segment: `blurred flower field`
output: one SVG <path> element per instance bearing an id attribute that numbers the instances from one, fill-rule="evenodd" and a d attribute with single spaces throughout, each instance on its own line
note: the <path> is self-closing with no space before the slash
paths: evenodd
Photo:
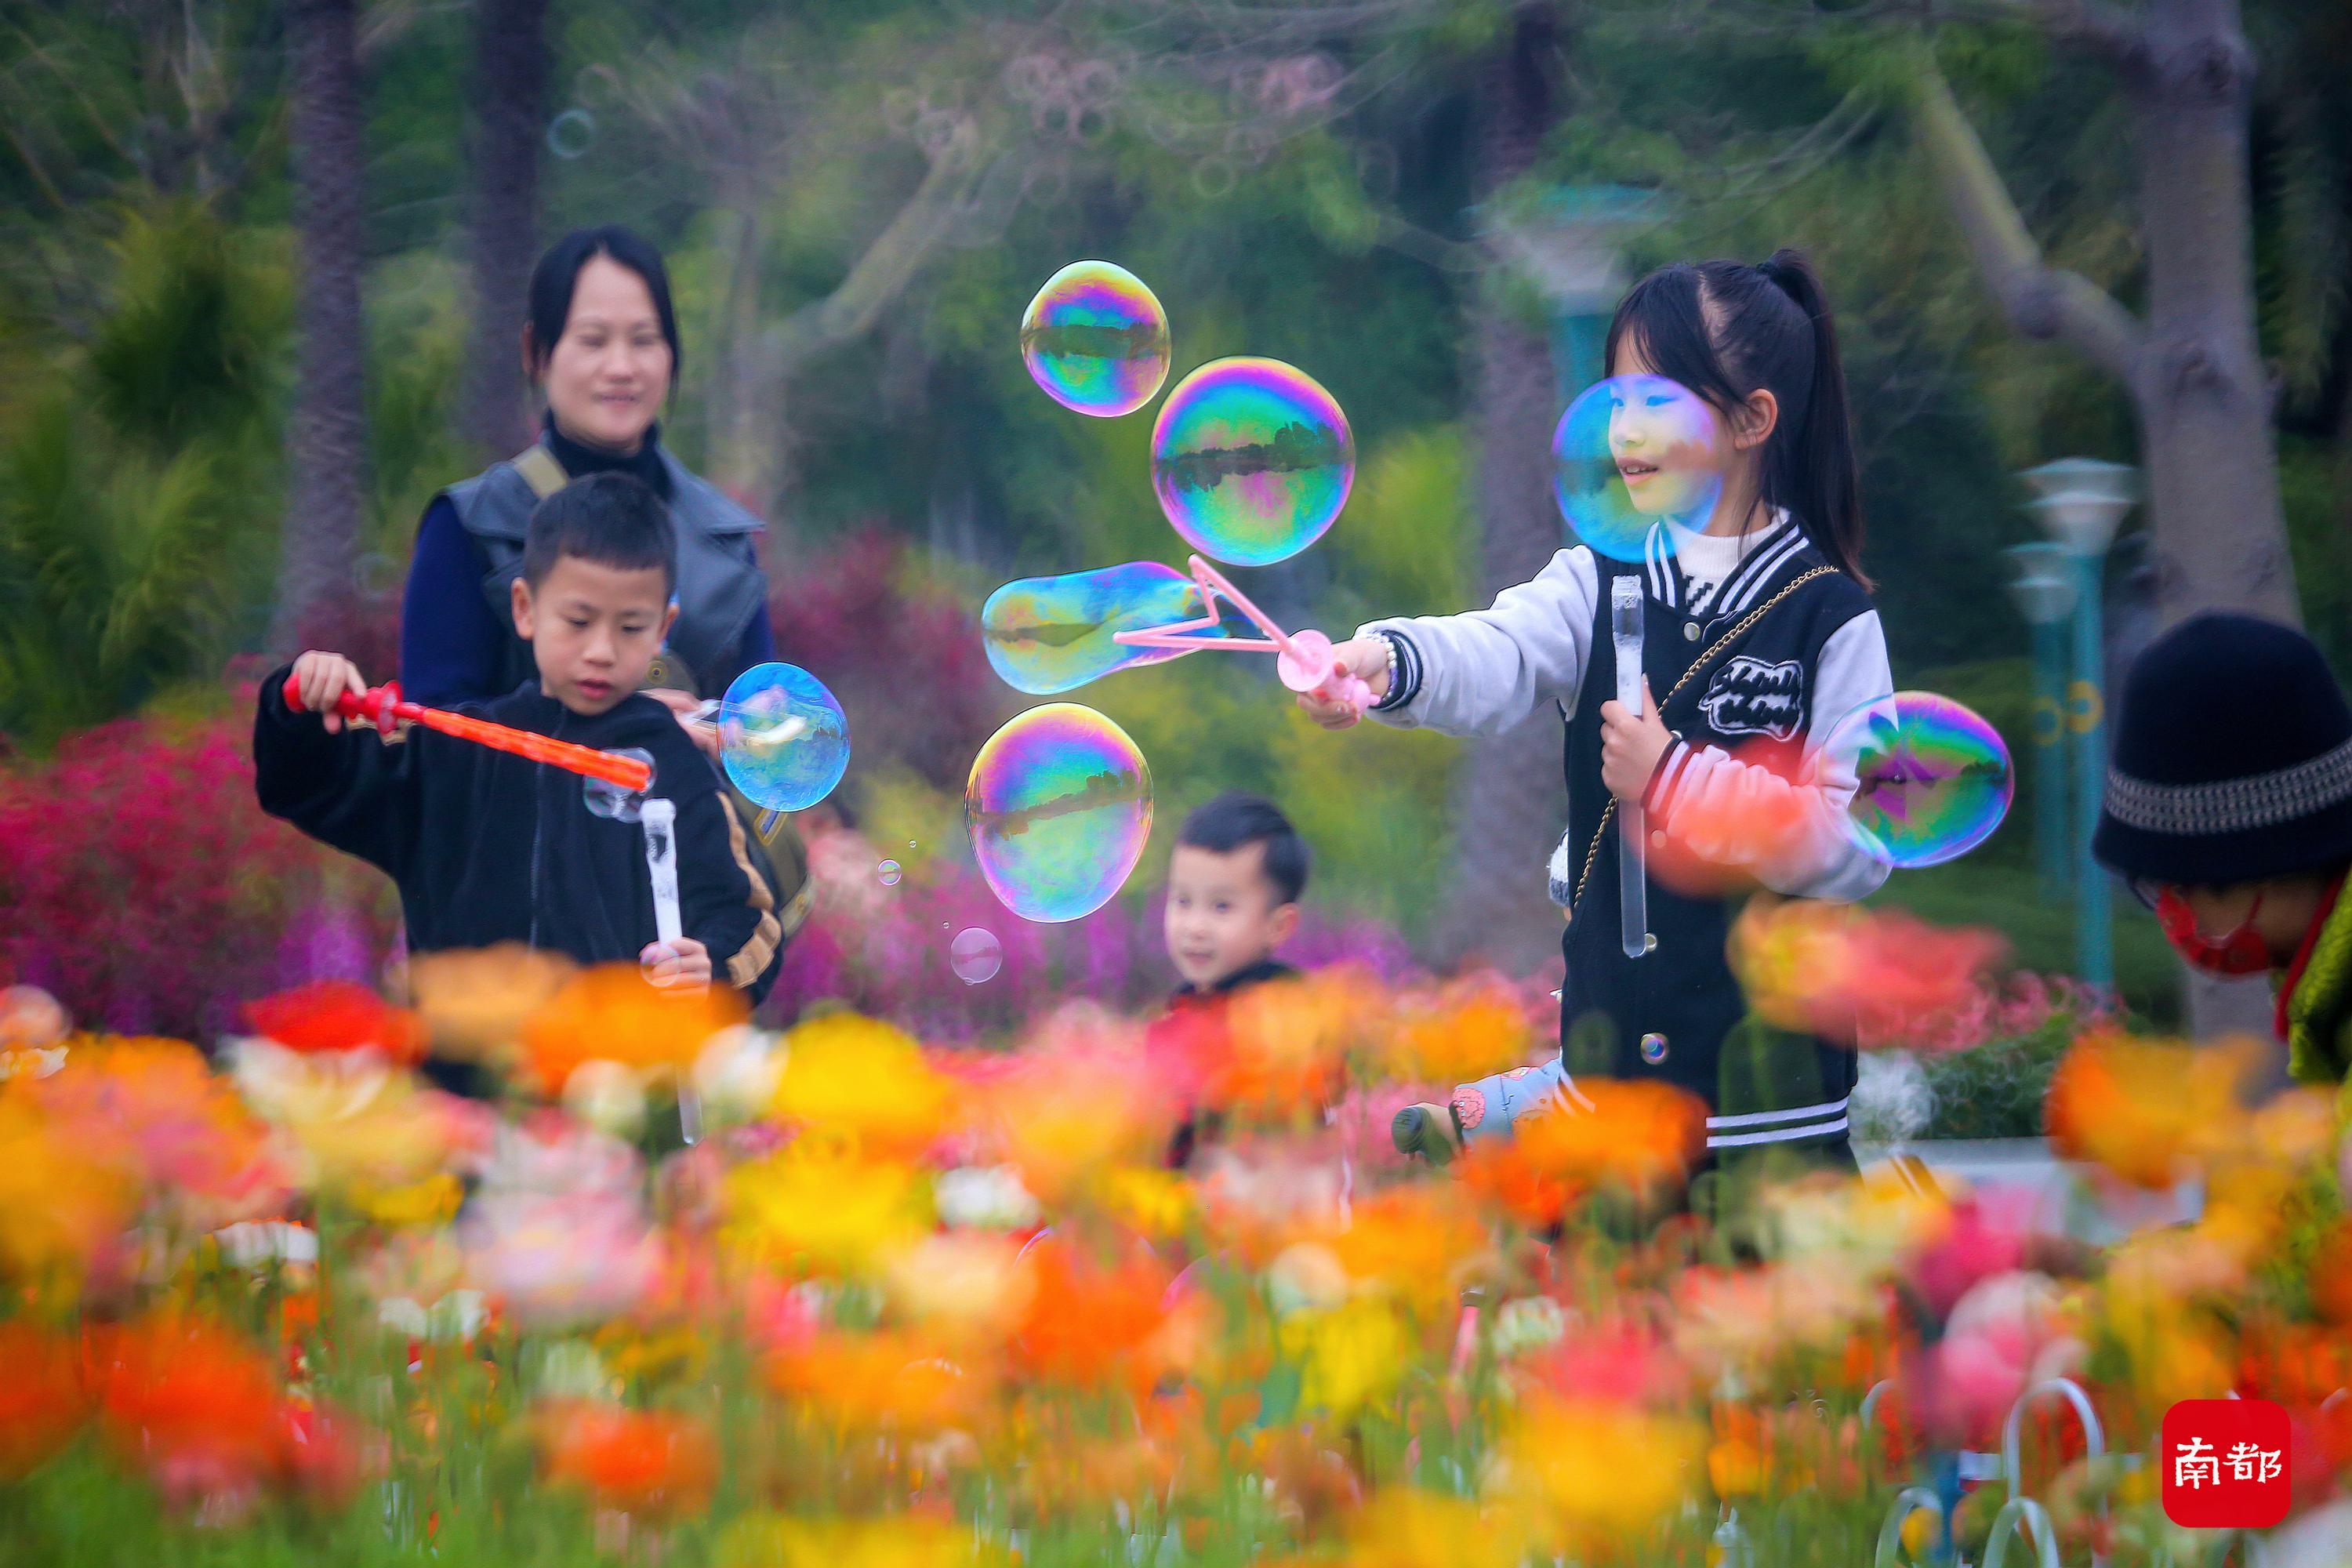
<path id="1" fill-rule="evenodd" d="M 2334 1107 L 2303 1092 L 2242 1109 L 2250 1052 L 2131 1038 L 2094 1022 L 2063 1056 L 2045 1109 L 2091 1205 L 2200 1180 L 2202 1217 L 2095 1249 L 1897 1171 L 1686 1194 L 1703 1110 L 1661 1086 L 1580 1079 L 1590 1110 L 1536 1123 L 1440 1173 L 1404 1164 L 1387 1144 L 1391 1110 L 1542 1054 L 1549 997 L 1490 976 L 1418 983 L 1342 964 L 1245 995 L 1220 1025 L 1157 1029 L 1096 1002 L 1041 1000 L 1005 1050 L 942 1043 L 836 1005 L 774 1034 L 718 1003 L 501 952 L 411 963 L 412 1008 L 340 981 L 257 998 L 210 1058 L 179 1040 L 80 1033 L 29 987 L 7 994 L 0 1106 L 0 1556 L 9 1563 L 851 1564 L 1856 1564 L 1936 1560 L 1942 1489 L 1967 1562 L 2014 1531 L 2043 1532 L 2066 1562 L 2244 1563 L 2246 1547 L 2166 1525 L 2142 1454 L 2170 1402 L 2241 1391 L 2294 1413 L 2296 1518 L 2269 1563 L 2338 1563 L 2352 1450 L 2352 1226 L 2343 1217 Z M 2019 1426 L 2022 1497 L 1951 1457 L 1995 1453 L 2020 1397 L 2060 1377 L 2085 1391 L 2106 1445 L 2095 1456 L 2063 1399 L 2029 1399 Z M 1166 1163 L 1178 1120 L 1203 1106 L 1219 1113 L 1187 1170 Z M 476 1068 L 492 1096 L 463 1100 L 432 1086 L 452 1059 Z M 1826 941 L 1809 925 L 1757 939 Z M 2021 1533 L 2007 1560 L 2043 1561 Z"/>

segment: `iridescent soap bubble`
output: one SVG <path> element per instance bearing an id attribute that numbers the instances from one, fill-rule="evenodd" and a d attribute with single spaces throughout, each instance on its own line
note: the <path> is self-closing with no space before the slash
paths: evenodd
<path id="1" fill-rule="evenodd" d="M 848 729 L 842 707 L 820 680 L 794 665 L 769 661 L 744 671 L 730 687 L 718 712 L 725 771 L 745 797 L 768 809 L 791 812 L 805 809 L 827 796 L 844 776 L 850 753 Z"/>
<path id="2" fill-rule="evenodd" d="M 899 863 L 893 859 L 885 859 L 877 866 L 877 879 L 884 887 L 896 887 L 902 879 L 902 868 Z"/>
<path id="3" fill-rule="evenodd" d="M 1030 710 L 1011 720 L 983 744 L 972 765 L 965 797 L 966 824 L 980 868 L 992 891 L 1004 907 L 1024 919 L 1045 923 L 1076 920 L 1099 908 L 1117 893 L 1137 863 L 1150 832 L 1152 815 L 1150 773 L 1138 747 L 1118 726 L 1091 708 L 1059 702 Z"/>
<path id="4" fill-rule="evenodd" d="M 1659 375 L 1622 375 L 1593 384 L 1572 402 L 1557 426 L 1553 441 L 1555 498 L 1564 519 L 1580 541 L 1602 556 L 1625 563 L 1642 560 L 1654 526 L 1668 521 L 1697 532 L 1705 529 L 1720 495 L 1727 456 L 1717 439 L 1720 426 L 1712 409 L 1681 384 Z M 1658 528 L 1661 550 L 1672 552 L 1672 530 Z"/>
<path id="5" fill-rule="evenodd" d="M 1067 265 L 1047 280 L 1025 310 L 1019 338 L 1024 363 L 1038 385 L 1063 406 L 1097 418 L 1123 416 L 1148 405 L 1164 382 L 1171 363 L 1171 341 L 1165 312 L 1151 290 L 1134 275 L 1108 261 L 1083 260 Z"/>
<path id="6" fill-rule="evenodd" d="M 1113 640 L 1117 632 L 1169 626 L 1199 618 L 1203 613 L 1203 595 L 1191 578 L 1161 563 L 1144 562 L 1051 577 L 1015 580 L 995 590 L 982 608 L 983 638 L 990 661 L 1001 678 L 1017 689 L 1044 696 L 1072 689 L 1118 669 L 1162 662 L 1181 656 L 1179 650 L 1126 647 Z M 1240 614 L 1221 604 L 1221 626 L 1202 637 L 1255 634 Z"/>
<path id="7" fill-rule="evenodd" d="M 1356 449 L 1346 416 L 1331 395 L 1307 374 L 1277 360 L 1242 357 L 1216 360 L 1192 372 L 1170 394 L 1154 425 L 1151 480 L 1163 511 L 1179 534 L 1204 555 L 1234 565 L 1264 565 L 1287 559 L 1311 545 L 1333 522 L 1348 498 L 1354 476 Z"/>
<path id="8" fill-rule="evenodd" d="M 1979 844 L 2000 826 L 2011 802 L 2015 779 L 2010 752 L 1998 731 L 1978 714 L 1947 697 L 1912 690 L 1862 705 L 1838 721 L 1824 742 L 1816 765 L 1824 783 L 1840 785 L 1850 777 L 1856 785 L 1844 821 L 1849 836 L 1866 854 L 1895 868 L 1916 868 L 1952 860 Z"/>
<path id="9" fill-rule="evenodd" d="M 969 928 L 957 934 L 950 944 L 950 967 L 954 973 L 967 984 L 980 984 L 994 977 L 1002 967 L 1003 954 L 1001 942 L 992 932 L 982 928 Z"/>

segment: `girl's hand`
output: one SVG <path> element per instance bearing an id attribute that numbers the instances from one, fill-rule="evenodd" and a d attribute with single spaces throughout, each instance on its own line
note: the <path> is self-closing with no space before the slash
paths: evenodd
<path id="1" fill-rule="evenodd" d="M 694 743 L 715 763 L 721 761 L 721 743 L 718 725 L 698 719 L 701 702 L 686 692 L 673 689 L 646 689 L 643 693 L 661 702 L 671 710 Z"/>
<path id="2" fill-rule="evenodd" d="M 650 943 L 641 952 L 640 962 L 646 980 L 658 988 L 698 988 L 709 985 L 713 973 L 708 946 L 695 939 L 681 937 L 673 942 Z"/>
<path id="3" fill-rule="evenodd" d="M 354 663 L 340 654 L 312 649 L 302 654 L 292 666 L 292 675 L 299 687 L 299 710 L 320 713 L 324 729 L 331 734 L 341 732 L 346 721 L 336 710 L 342 695 L 364 696 L 368 687 Z"/>
<path id="4" fill-rule="evenodd" d="M 1351 639 L 1334 646 L 1332 652 L 1336 669 L 1356 676 L 1369 685 L 1375 701 L 1388 694 L 1388 644 L 1385 638 L 1376 636 Z M 1336 731 L 1354 726 L 1362 715 L 1348 704 L 1321 700 L 1303 692 L 1297 699 L 1300 707 L 1321 727 Z"/>
<path id="5" fill-rule="evenodd" d="M 1645 676 L 1642 713 L 1637 717 L 1628 714 L 1623 706 L 1613 700 L 1604 703 L 1601 710 L 1602 743 L 1602 780 L 1607 788 L 1620 800 L 1639 802 L 1672 738 L 1660 718 Z"/>

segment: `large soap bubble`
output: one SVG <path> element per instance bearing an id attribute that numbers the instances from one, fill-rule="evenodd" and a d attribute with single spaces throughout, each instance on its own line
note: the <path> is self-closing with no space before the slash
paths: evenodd
<path id="1" fill-rule="evenodd" d="M 1573 401 L 1556 427 L 1553 444 L 1555 497 L 1563 517 L 1579 539 L 1599 554 L 1622 563 L 1642 560 L 1654 526 L 1668 521 L 1696 531 L 1706 529 L 1720 493 L 1727 454 L 1720 448 L 1720 419 L 1698 396 L 1669 378 L 1646 374 L 1612 377 L 1589 387 Z M 1662 549 L 1671 550 L 1672 530 L 1659 530 Z"/>
<path id="2" fill-rule="evenodd" d="M 1171 363 L 1171 343 L 1169 325 L 1159 300 L 1139 278 L 1110 262 L 1083 259 L 1065 267 L 1047 280 L 1024 312 L 1020 337 L 1024 362 L 1038 385 L 1056 401 L 1076 412 L 1099 417 L 1120 416 L 1146 405 L 1163 384 Z"/>
<path id="3" fill-rule="evenodd" d="M 1840 720 L 1826 738 L 1817 764 L 1825 781 L 1856 781 L 1844 825 L 1854 842 L 1874 858 L 1896 868 L 1916 868 L 1952 860 L 1981 843 L 2000 825 L 2011 803 L 2014 783 L 2011 754 L 2000 733 L 1980 716 L 1948 697 L 1911 690 L 1865 703 Z"/>
<path id="4" fill-rule="evenodd" d="M 1162 563 L 1143 562 L 1050 577 L 1016 580 L 996 589 L 982 608 L 983 638 L 990 661 L 1001 678 L 1019 690 L 1043 695 L 1070 690 L 1118 669 L 1159 663 L 1181 656 L 1181 649 L 1126 647 L 1114 640 L 1118 633 L 1166 627 L 1197 620 L 1204 615 L 1203 596 L 1192 579 Z M 1245 619 L 1221 602 L 1220 626 L 1198 634 L 1204 640 L 1255 634 Z"/>
<path id="5" fill-rule="evenodd" d="M 821 801 L 841 782 L 850 755 L 846 716 L 831 692 L 814 676 L 793 665 L 770 661 L 745 670 L 730 687 L 717 714 L 726 773 L 747 798 L 773 811 L 800 811 Z"/>
<path id="6" fill-rule="evenodd" d="M 1192 372 L 1170 394 L 1154 426 L 1151 479 L 1163 511 L 1179 534 L 1203 554 L 1230 565 L 1264 565 L 1287 559 L 1314 543 L 1337 518 L 1349 493 L 1355 468 L 1355 447 L 1345 415 L 1329 393 L 1307 374 L 1277 360 L 1243 357 L 1216 360 Z"/>
<path id="7" fill-rule="evenodd" d="M 1022 918 L 1045 923 L 1077 920 L 1099 908 L 1117 893 L 1135 867 L 1150 833 L 1152 810 L 1150 773 L 1138 747 L 1117 724 L 1087 707 L 1062 702 L 1030 710 L 1011 720 L 983 744 L 972 765 L 964 802 L 967 826 L 982 874 L 1001 903 Z"/>

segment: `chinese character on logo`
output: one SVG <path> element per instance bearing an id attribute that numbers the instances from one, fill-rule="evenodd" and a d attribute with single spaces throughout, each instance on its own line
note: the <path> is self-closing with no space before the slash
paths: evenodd
<path id="1" fill-rule="evenodd" d="M 2292 1438 L 2286 1411 L 2270 1400 L 2187 1400 L 2172 1406 L 2164 1418 L 2161 1441 L 2160 1493 L 2165 1515 L 2175 1524 L 2190 1528 L 2262 1529 L 2284 1521 L 2291 1505 L 2291 1487 L 2284 1469 Z"/>

